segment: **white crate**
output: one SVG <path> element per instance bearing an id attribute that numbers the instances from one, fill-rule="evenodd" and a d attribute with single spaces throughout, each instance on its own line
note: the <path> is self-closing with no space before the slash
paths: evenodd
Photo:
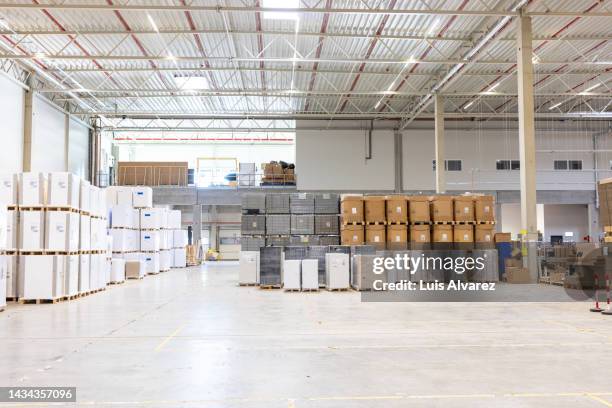
<path id="1" fill-rule="evenodd" d="M 168 212 L 168 229 L 181 229 L 182 225 L 181 216 L 181 211 L 179 210 L 172 210 Z"/>
<path id="2" fill-rule="evenodd" d="M 140 250 L 144 252 L 156 252 L 160 250 L 160 246 L 159 231 L 142 231 L 140 234 Z"/>
<path id="3" fill-rule="evenodd" d="M 283 266 L 283 285 L 284 289 L 289 290 L 301 290 L 301 260 L 285 260 Z"/>
<path id="4" fill-rule="evenodd" d="M 18 268 L 18 255 L 7 255 L 7 263 L 6 286 L 6 297 L 11 298 L 18 298 L 18 277 L 19 273 Z"/>
<path id="5" fill-rule="evenodd" d="M 90 254 L 80 254 L 79 257 L 79 272 L 78 287 L 79 293 L 90 292 Z"/>
<path id="6" fill-rule="evenodd" d="M 302 290 L 315 290 L 319 288 L 318 275 L 318 259 L 305 259 L 301 261 L 302 271 Z"/>
<path id="7" fill-rule="evenodd" d="M 82 251 L 91 251 L 91 217 L 88 215 L 80 215 L 80 228 L 79 249 Z"/>
<path id="8" fill-rule="evenodd" d="M 73 174 L 65 172 L 51 172 L 48 176 L 47 206 L 79 208 L 80 204 L 80 184 L 81 180 Z"/>
<path id="9" fill-rule="evenodd" d="M 18 296 L 20 299 L 29 300 L 41 299 L 42 300 L 54 299 L 63 296 L 63 276 L 65 256 L 51 255 L 24 255 L 19 258 Z"/>
<path id="10" fill-rule="evenodd" d="M 160 270 L 161 271 L 168 271 L 172 266 L 173 262 L 172 258 L 173 254 L 171 250 L 160 250 L 159 254 Z"/>
<path id="11" fill-rule="evenodd" d="M 81 211 L 87 212 L 91 212 L 91 202 L 90 204 L 91 196 L 91 186 L 90 182 L 81 179 L 79 188 L 80 194 L 80 198 L 79 207 Z"/>
<path id="12" fill-rule="evenodd" d="M 111 262 L 111 271 L 110 282 L 115 283 L 119 283 L 125 281 L 125 260 L 118 258 L 113 258 Z"/>
<path id="13" fill-rule="evenodd" d="M 79 255 L 67 255 L 65 262 L 64 287 L 64 296 L 76 296 L 79 292 L 79 276 L 80 260 Z"/>
<path id="14" fill-rule="evenodd" d="M 80 221 L 81 217 L 79 213 L 71 212 L 68 216 L 68 252 L 75 252 L 79 250 L 80 234 Z"/>
<path id="15" fill-rule="evenodd" d="M 339 253 L 325 253 L 326 261 L 326 289 L 344 289 L 349 288 L 350 280 L 350 269 L 349 254 Z"/>
<path id="16" fill-rule="evenodd" d="M 4 173 L 6 174 L 0 174 L 0 201 L 3 205 L 12 206 L 17 206 L 19 202 L 18 199 L 18 174 Z"/>
<path id="17" fill-rule="evenodd" d="M 19 227 L 18 214 L 19 214 L 17 210 L 7 210 L 7 223 L 6 228 L 7 240 L 6 249 L 12 251 L 19 249 L 19 242 L 18 238 L 19 234 Z"/>
<path id="18" fill-rule="evenodd" d="M 144 260 L 126 260 L 126 264 L 125 268 L 126 274 L 126 279 L 136 279 L 144 277 L 146 274 L 146 264 Z"/>
<path id="19" fill-rule="evenodd" d="M 176 268 L 185 268 L 186 266 L 186 249 L 184 248 L 175 248 L 172 250 L 173 254 L 173 267 Z"/>
<path id="20" fill-rule="evenodd" d="M 140 229 L 157 229 L 161 228 L 162 210 L 161 208 L 145 208 L 139 210 Z"/>
<path id="21" fill-rule="evenodd" d="M 144 259 L 146 266 L 146 273 L 149 274 L 155 274 L 160 272 L 160 257 L 159 252 L 152 252 L 150 253 L 145 253 L 144 258 Z"/>
<path id="22" fill-rule="evenodd" d="M 259 251 L 241 251 L 240 254 L 239 283 L 242 284 L 255 284 L 259 282 L 259 270 L 260 266 L 259 259 L 260 254 Z"/>
<path id="23" fill-rule="evenodd" d="M 62 211 L 47 211 L 45 218 L 45 249 L 49 251 L 68 251 L 69 241 L 68 225 L 70 212 Z"/>
<path id="24" fill-rule="evenodd" d="M 132 196 L 133 206 L 137 208 L 148 208 L 153 207 L 152 194 L 152 188 L 144 186 L 138 186 L 132 188 Z"/>
<path id="25" fill-rule="evenodd" d="M 188 240 L 188 234 L 186 230 L 174 230 L 173 233 L 173 242 L 174 248 L 183 248 L 187 246 Z"/>
<path id="26" fill-rule="evenodd" d="M 20 211 L 19 245 L 19 249 L 23 251 L 42 251 L 44 248 L 44 211 Z"/>
<path id="27" fill-rule="evenodd" d="M 33 207 L 44 206 L 46 203 L 46 187 L 45 174 L 38 172 L 28 172 L 19 174 L 19 195 L 19 205 L 25 207 Z"/>

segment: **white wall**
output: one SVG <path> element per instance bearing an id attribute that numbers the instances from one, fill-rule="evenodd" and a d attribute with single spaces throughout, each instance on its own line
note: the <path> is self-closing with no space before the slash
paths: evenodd
<path id="1" fill-rule="evenodd" d="M 564 237 L 564 241 L 583 242 L 583 237 L 588 235 L 588 209 L 587 205 L 545 205 L 544 214 L 544 222 L 546 227 L 545 232 L 545 240 L 550 241 L 550 235 L 559 235 L 564 236 L 565 232 L 573 232 L 573 238 Z"/>
<path id="2" fill-rule="evenodd" d="M 66 171 L 65 139 L 65 126 L 66 116 L 64 113 L 40 96 L 35 96 L 33 110 L 32 150 L 31 163 L 31 170 L 48 172 L 55 171 Z"/>
<path id="3" fill-rule="evenodd" d="M 68 171 L 69 171 L 83 178 L 89 178 L 89 147 L 90 143 L 89 128 L 76 119 L 71 118 L 69 124 L 69 162 Z"/>
<path id="4" fill-rule="evenodd" d="M 0 172 L 7 173 L 18 172 L 22 170 L 23 164 L 23 156 L 24 90 L 21 86 L 0 74 L 0 139 L 2 142 L 2 147 L 0 150 Z"/>
<path id="5" fill-rule="evenodd" d="M 320 130 L 298 129 L 296 131 L 296 162 L 297 186 L 299 190 L 394 190 L 394 136 L 392 130 L 381 130 L 373 132 L 371 149 L 372 153 L 371 159 L 366 159 L 367 141 L 367 130 L 338 130 L 334 129 Z"/>
<path id="6" fill-rule="evenodd" d="M 516 239 L 521 230 L 521 211 L 519 203 L 506 203 L 501 205 L 501 231 L 511 233 L 513 239 Z M 545 204 L 537 204 L 536 208 L 537 214 L 537 230 L 543 234 L 545 233 L 546 226 L 545 221 Z"/>

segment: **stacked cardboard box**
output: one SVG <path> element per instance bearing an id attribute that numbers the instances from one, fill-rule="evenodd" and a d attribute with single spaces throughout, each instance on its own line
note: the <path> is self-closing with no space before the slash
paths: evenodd
<path id="1" fill-rule="evenodd" d="M 598 182 L 599 211 L 599 219 L 600 224 L 603 228 L 605 234 L 604 238 L 604 242 L 608 243 L 612 243 L 612 178 L 606 178 L 608 179 L 603 179 Z"/>
<path id="2" fill-rule="evenodd" d="M 341 245 L 363 245 L 365 241 L 364 230 L 364 224 L 365 220 L 364 213 L 364 203 L 363 196 L 357 195 L 342 195 L 340 203 L 341 221 Z"/>

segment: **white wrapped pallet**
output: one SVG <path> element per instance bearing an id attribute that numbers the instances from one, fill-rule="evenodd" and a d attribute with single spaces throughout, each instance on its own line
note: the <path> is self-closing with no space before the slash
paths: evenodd
<path id="1" fill-rule="evenodd" d="M 146 266 L 146 273 L 149 274 L 156 274 L 160 272 L 160 261 L 159 252 L 151 252 L 149 253 L 145 253 L 144 255 L 144 259 Z"/>
<path id="2" fill-rule="evenodd" d="M 256 284 L 259 282 L 259 255 L 260 255 L 259 251 L 241 251 L 240 256 L 239 284 L 243 285 L 247 285 Z"/>
<path id="3" fill-rule="evenodd" d="M 78 209 L 80 205 L 80 179 L 73 174 L 65 172 L 52 172 L 48 174 L 47 201 L 47 206 L 54 207 L 68 207 Z"/>
<path id="4" fill-rule="evenodd" d="M 301 290 L 301 260 L 285 260 L 283 264 L 283 286 L 285 290 Z"/>
<path id="5" fill-rule="evenodd" d="M 111 282 L 111 258 L 107 255 L 109 254 L 104 254 L 104 261 L 105 281 L 105 285 L 108 286 Z"/>
<path id="6" fill-rule="evenodd" d="M 181 217 L 181 211 L 179 210 L 172 210 L 168 212 L 168 229 L 172 229 L 175 230 L 181 229 L 182 224 Z"/>
<path id="7" fill-rule="evenodd" d="M 325 253 L 326 284 L 326 288 L 330 290 L 339 289 L 348 289 L 350 284 L 350 267 L 349 254 L 341 253 Z"/>
<path id="8" fill-rule="evenodd" d="M 0 201 L 3 205 L 12 206 L 17 206 L 19 202 L 18 197 L 18 174 L 6 173 L 4 174 L 0 174 Z"/>
<path id="9" fill-rule="evenodd" d="M 138 210 L 133 209 L 131 206 L 118 205 L 111 208 L 110 212 L 111 216 L 110 221 L 110 226 L 113 228 L 133 228 L 138 229 L 140 224 L 138 219 L 139 215 Z"/>
<path id="10" fill-rule="evenodd" d="M 167 249 L 170 249 L 175 248 L 174 243 L 174 235 L 172 230 L 164 230 L 164 232 L 166 236 L 166 241 Z"/>
<path id="11" fill-rule="evenodd" d="M 172 266 L 173 261 L 172 257 L 173 255 L 171 250 L 160 250 L 159 254 L 160 262 L 160 271 L 169 271 Z"/>
<path id="12" fill-rule="evenodd" d="M 175 249 L 172 249 L 173 256 L 172 254 L 173 267 L 176 268 L 185 268 L 186 266 L 186 249 L 184 248 L 174 248 Z"/>
<path id="13" fill-rule="evenodd" d="M 44 251 L 44 235 L 43 231 L 44 225 L 44 211 L 34 210 L 32 211 L 20 211 L 19 246 L 19 250 L 24 251 Z"/>
<path id="14" fill-rule="evenodd" d="M 80 234 L 79 249 L 82 251 L 91 251 L 91 216 L 82 214 L 80 216 Z"/>
<path id="15" fill-rule="evenodd" d="M 157 252 L 160 250 L 160 246 L 159 231 L 141 231 L 140 236 L 140 250 L 144 252 Z"/>
<path id="16" fill-rule="evenodd" d="M 88 280 L 89 284 L 89 288 L 88 291 L 95 291 L 99 289 L 99 269 L 98 254 L 89 254 L 89 276 Z"/>
<path id="17" fill-rule="evenodd" d="M 79 293 L 84 293 L 90 291 L 90 254 L 80 254 L 79 257 L 79 276 L 78 283 Z"/>
<path id="18" fill-rule="evenodd" d="M 80 262 L 79 255 L 67 255 L 65 262 L 64 287 L 64 295 L 69 297 L 77 295 L 79 292 L 79 274 Z"/>
<path id="19" fill-rule="evenodd" d="M 125 273 L 125 259 L 113 258 L 111 262 L 111 275 L 110 279 L 111 283 L 119 283 L 124 282 L 126 278 Z"/>
<path id="20" fill-rule="evenodd" d="M 11 254 L 6 256 L 7 262 L 6 285 L 6 298 L 15 299 L 18 297 L 18 277 L 19 273 L 18 268 L 18 255 Z"/>
<path id="21" fill-rule="evenodd" d="M 63 276 L 65 256 L 61 255 L 22 255 L 19 260 L 18 297 L 23 300 L 51 300 L 63 297 Z"/>
<path id="22" fill-rule="evenodd" d="M 68 215 L 68 238 L 68 252 L 76 252 L 79 250 L 80 236 L 80 221 L 81 217 L 79 213 L 75 212 L 70 212 Z"/>
<path id="23" fill-rule="evenodd" d="M 6 227 L 7 241 L 6 249 L 10 251 L 16 251 L 19 247 L 18 233 L 19 231 L 18 214 L 20 213 L 16 210 L 7 210 L 7 223 Z"/>
<path id="24" fill-rule="evenodd" d="M 80 193 L 80 198 L 79 209 L 84 212 L 89 213 L 91 210 L 91 202 L 90 204 L 91 196 L 91 183 L 85 180 L 80 180 L 80 187 L 79 185 Z"/>
<path id="25" fill-rule="evenodd" d="M 167 230 L 161 230 L 159 231 L 160 241 L 160 250 L 168 250 L 172 248 L 171 244 L 171 240 L 169 238 L 170 235 L 172 235 L 171 231 Z"/>
<path id="26" fill-rule="evenodd" d="M 135 231 L 131 230 L 123 229 L 111 229 L 110 233 L 112 237 L 112 251 L 117 253 L 126 252 L 130 252 L 138 250 L 140 248 L 136 248 L 136 241 L 133 239 Z"/>
<path id="27" fill-rule="evenodd" d="M 0 254 L 0 311 L 6 307 L 7 291 L 7 287 L 8 265 L 8 255 Z"/>
<path id="28" fill-rule="evenodd" d="M 161 228 L 162 212 L 162 208 L 144 208 L 139 210 L 140 230 L 156 230 Z"/>
<path id="29" fill-rule="evenodd" d="M 5 251 L 9 249 L 8 246 L 9 241 L 8 238 L 8 224 L 9 220 L 8 219 L 9 213 L 4 205 L 0 205 L 0 251 Z"/>
<path id="30" fill-rule="evenodd" d="M 112 206 L 118 205 L 118 197 L 117 199 L 118 187 L 116 186 L 109 186 L 104 189 L 106 207 L 109 208 L 114 207 Z"/>
<path id="31" fill-rule="evenodd" d="M 131 187 L 123 186 L 119 186 L 121 187 L 117 187 L 116 194 L 117 201 L 117 205 L 121 205 L 126 206 L 133 207 L 133 192 Z"/>
<path id="32" fill-rule="evenodd" d="M 130 252 L 132 253 L 127 253 L 123 254 L 123 258 L 126 262 L 133 261 L 144 261 L 145 257 L 145 254 L 141 252 Z"/>
<path id="33" fill-rule="evenodd" d="M 318 259 L 304 259 L 301 261 L 302 265 L 302 290 L 319 290 L 318 269 Z"/>
<path id="34" fill-rule="evenodd" d="M 19 205 L 23 207 L 40 207 L 46 205 L 46 185 L 45 174 L 38 172 L 26 172 L 24 173 L 20 173 L 18 177 L 19 181 L 19 185 L 18 189 Z"/>
<path id="35" fill-rule="evenodd" d="M 45 251 L 62 251 L 64 252 L 69 250 L 69 242 L 68 225 L 70 212 L 64 211 L 47 211 L 45 217 Z"/>
<path id="36" fill-rule="evenodd" d="M 168 229 L 169 227 L 169 210 L 165 208 L 158 208 L 159 212 L 159 216 L 160 228 L 163 229 Z"/>
<path id="37" fill-rule="evenodd" d="M 174 230 L 173 233 L 173 244 L 175 248 L 183 248 L 187 246 L 188 240 L 188 235 L 186 230 Z"/>
<path id="38" fill-rule="evenodd" d="M 149 208 L 153 207 L 152 194 L 152 188 L 144 186 L 138 186 L 132 188 L 132 194 L 133 192 L 132 198 L 134 208 Z"/>

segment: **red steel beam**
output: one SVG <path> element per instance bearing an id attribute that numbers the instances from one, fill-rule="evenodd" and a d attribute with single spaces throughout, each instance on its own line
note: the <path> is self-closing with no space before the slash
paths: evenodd
<path id="1" fill-rule="evenodd" d="M 320 57 L 324 40 L 325 38 L 324 34 L 327 32 L 327 28 L 329 19 L 329 13 L 324 13 L 322 22 L 320 30 L 321 36 L 319 36 L 319 41 L 315 55 L 317 61 Z M 319 62 L 315 61 L 308 88 L 308 94 L 313 90 L 317 73 Z M 332 0 L 327 0 L 326 4 L 326 8 L 329 9 L 332 7 Z M 310 101 L 308 98 L 305 105 L 305 111 L 309 111 Z"/>
<path id="2" fill-rule="evenodd" d="M 263 40 L 262 28 L 261 13 L 259 12 L 255 12 L 256 31 L 258 32 L 258 37 L 257 41 L 258 45 L 258 52 L 261 58 L 264 51 Z M 266 77 L 264 69 L 264 62 L 260 60 L 259 64 L 259 68 L 261 69 L 260 73 L 260 77 L 262 84 L 262 89 L 265 90 L 267 89 L 266 84 Z M 260 7 L 260 0 L 255 0 L 255 7 Z"/>

